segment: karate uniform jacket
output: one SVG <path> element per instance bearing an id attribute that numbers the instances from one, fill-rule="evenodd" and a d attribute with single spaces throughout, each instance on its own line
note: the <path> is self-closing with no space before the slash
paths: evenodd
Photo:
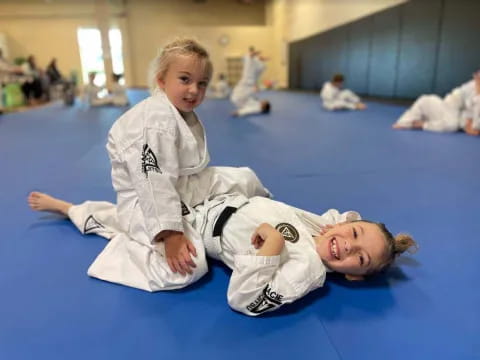
<path id="1" fill-rule="evenodd" d="M 184 185 L 188 176 L 202 171 L 209 162 L 209 157 L 204 130 L 201 123 L 193 112 L 189 114 L 190 119 L 184 119 L 162 91 L 157 91 L 150 97 L 133 107 L 116 121 L 109 132 L 107 148 L 112 166 L 112 182 L 117 195 L 118 218 L 124 229 L 134 240 L 144 243 L 152 241 L 157 234 L 164 230 L 173 230 L 183 232 L 181 201 L 179 193 Z M 192 120 L 196 129 L 186 123 Z"/>
<path id="2" fill-rule="evenodd" d="M 212 203 L 196 208 L 200 216 L 195 227 L 201 231 L 208 256 L 221 260 L 233 270 L 227 293 L 229 305 L 234 309 L 245 314 L 252 316 L 275 310 L 304 296 L 308 293 L 322 286 L 325 280 L 327 269 L 317 253 L 313 235 L 318 235 L 323 225 L 360 219 L 360 215 L 352 211 L 341 214 L 336 210 L 330 210 L 321 216 L 298 209 L 277 201 L 262 197 L 255 197 L 247 199 L 242 196 L 228 198 L 219 197 Z M 256 256 L 257 251 L 250 242 L 255 229 L 262 223 L 267 223 L 276 228 L 285 238 L 285 247 L 279 256 Z M 231 216 L 224 226 L 221 236 L 214 235 L 215 220 L 224 207 L 240 207 Z M 207 225 L 201 226 L 200 221 L 206 221 Z"/>
<path id="3" fill-rule="evenodd" d="M 459 119 L 459 127 L 464 129 L 467 119 L 472 118 L 472 114 L 473 108 L 475 104 L 472 101 L 476 94 L 475 83 L 473 79 L 455 88 L 449 93 L 445 96 L 444 101 L 446 105 L 450 108 L 450 111 L 453 111 L 455 117 Z"/>
<path id="4" fill-rule="evenodd" d="M 117 83 L 113 83 L 111 90 L 111 93 L 109 97 L 112 104 L 116 106 L 125 106 L 129 103 L 128 98 L 126 92 L 126 87 Z"/>

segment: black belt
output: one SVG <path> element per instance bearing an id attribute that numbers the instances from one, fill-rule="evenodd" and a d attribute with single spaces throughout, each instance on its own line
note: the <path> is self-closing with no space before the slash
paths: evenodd
<path id="1" fill-rule="evenodd" d="M 221 235 L 223 228 L 228 220 L 231 216 L 231 215 L 237 211 L 237 207 L 226 206 L 216 220 L 213 231 L 213 237 Z"/>

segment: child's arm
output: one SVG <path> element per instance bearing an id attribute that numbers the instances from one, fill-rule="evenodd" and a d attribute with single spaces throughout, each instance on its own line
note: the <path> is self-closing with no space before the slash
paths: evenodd
<path id="1" fill-rule="evenodd" d="M 265 312 L 273 311 L 285 304 L 290 303 L 302 297 L 310 291 L 322 285 L 325 277 L 325 269 L 320 260 L 310 258 L 305 254 L 293 250 L 287 255 L 289 259 L 282 264 L 280 255 L 285 245 L 285 241 L 280 233 L 268 224 L 262 224 L 256 230 L 252 237 L 252 242 L 256 248 L 261 247 L 256 255 L 236 255 L 234 266 L 228 289 L 228 301 L 231 308 L 250 316 L 257 316 Z"/>
<path id="2" fill-rule="evenodd" d="M 138 197 L 138 203 L 142 211 L 144 221 L 149 235 L 152 242 L 164 239 L 166 255 L 169 260 L 169 264 L 173 272 L 178 271 L 183 274 L 192 271 L 192 265 L 193 261 L 190 254 L 196 255 L 193 244 L 183 234 L 182 214 L 180 197 L 176 189 L 176 185 L 179 174 L 178 150 L 176 144 L 176 129 L 154 129 L 146 128 L 143 136 L 123 152 L 123 162 L 127 164 L 128 172 L 125 176 L 129 177 L 131 182 Z M 112 159 L 112 167 L 115 167 Z"/>
<path id="3" fill-rule="evenodd" d="M 262 223 L 256 230 L 252 237 L 251 241 L 256 249 L 261 249 L 257 252 L 257 256 L 273 256 L 280 255 L 285 245 L 285 241 L 281 233 L 272 226 L 266 223 Z"/>

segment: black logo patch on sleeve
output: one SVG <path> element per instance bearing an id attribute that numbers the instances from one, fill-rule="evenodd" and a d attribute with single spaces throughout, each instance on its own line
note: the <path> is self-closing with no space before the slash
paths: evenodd
<path id="1" fill-rule="evenodd" d="M 97 229 L 105 228 L 104 227 L 104 226 L 96 220 L 93 216 L 94 215 L 90 215 L 85 222 L 84 229 L 84 234 L 89 233 Z"/>
<path id="2" fill-rule="evenodd" d="M 273 291 L 268 284 L 264 289 L 261 295 L 258 296 L 257 299 L 247 306 L 247 310 L 251 312 L 256 314 L 260 314 L 269 310 L 282 304 L 283 295 L 278 294 L 277 292 Z"/>
<path id="3" fill-rule="evenodd" d="M 295 227 L 290 224 L 286 223 L 280 223 L 274 228 L 277 230 L 281 233 L 285 240 L 288 241 L 292 243 L 296 243 L 297 242 L 299 238 L 299 234 Z"/>
<path id="4" fill-rule="evenodd" d="M 187 206 L 182 202 L 181 201 L 181 206 L 182 216 L 186 216 L 186 215 L 190 214 L 190 212 Z"/>
<path id="5" fill-rule="evenodd" d="M 142 171 L 148 178 L 148 172 L 153 171 L 153 172 L 162 173 L 158 165 L 157 159 L 154 153 L 150 148 L 148 144 L 143 145 L 142 158 Z"/>

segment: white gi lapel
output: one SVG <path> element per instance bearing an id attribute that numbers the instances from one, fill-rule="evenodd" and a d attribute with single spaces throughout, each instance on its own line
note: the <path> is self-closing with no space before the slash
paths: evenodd
<path id="1" fill-rule="evenodd" d="M 157 96 L 161 97 L 161 100 L 169 104 L 175 119 L 179 133 L 179 146 L 180 148 L 178 152 L 180 168 L 179 173 L 180 176 L 197 173 L 206 167 L 210 159 L 208 153 L 205 133 L 203 125 L 197 117 L 199 123 L 202 128 L 204 143 L 203 150 L 199 155 L 198 145 L 197 141 L 191 129 L 185 120 L 179 112 L 168 99 L 166 95 L 163 91 L 159 91 Z M 192 116 L 196 116 L 193 112 Z"/>

